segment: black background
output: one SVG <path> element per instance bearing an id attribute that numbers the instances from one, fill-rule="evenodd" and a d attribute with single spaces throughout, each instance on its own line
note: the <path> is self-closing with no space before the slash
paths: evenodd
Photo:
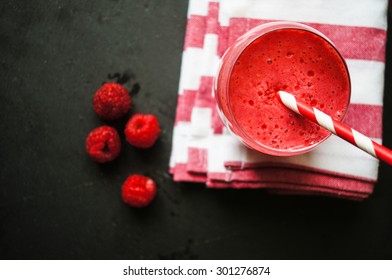
<path id="1" fill-rule="evenodd" d="M 361 203 L 330 198 L 270 196 L 261 190 L 207 190 L 201 184 L 174 183 L 168 170 L 181 60 L 186 23 L 187 1 L 170 0 L 162 1 L 48 1 L 2 1 L 0 5 L 0 49 L 1 53 L 0 100 L 0 258 L 5 259 L 264 259 L 392 259 L 392 169 L 384 163 L 380 164 L 379 180 L 371 197 Z M 142 151 L 125 144 L 123 135 L 123 151 L 118 159 L 109 164 L 97 165 L 89 159 L 85 151 L 85 139 L 89 131 L 102 124 L 93 111 L 92 96 L 104 81 L 116 81 L 118 76 L 128 89 L 134 91 L 132 112 L 155 113 L 159 118 L 163 132 L 157 144 L 150 150 Z M 156 200 L 146 209 L 133 209 L 122 203 L 120 193 L 121 183 L 131 173 L 142 173 L 155 179 L 159 188 Z M 384 143 L 392 148 L 392 79 L 392 46 L 390 41 L 387 46 L 387 55 L 384 106 Z M 122 131 L 126 120 L 110 123 Z"/>

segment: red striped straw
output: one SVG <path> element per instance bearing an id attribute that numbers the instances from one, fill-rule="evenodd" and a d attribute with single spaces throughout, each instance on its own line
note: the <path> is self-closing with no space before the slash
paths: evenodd
<path id="1" fill-rule="evenodd" d="M 293 111 L 318 124 L 322 127 L 352 144 L 373 156 L 384 161 L 390 165 L 392 165 L 392 151 L 389 149 L 377 143 L 366 136 L 346 125 L 334 119 L 330 116 L 315 108 L 306 104 L 302 101 L 297 99 L 291 94 L 283 91 L 279 91 L 279 95 L 282 102 L 286 107 Z"/>

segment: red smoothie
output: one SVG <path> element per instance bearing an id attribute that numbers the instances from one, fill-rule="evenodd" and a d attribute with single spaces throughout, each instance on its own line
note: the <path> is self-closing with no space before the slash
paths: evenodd
<path id="1" fill-rule="evenodd" d="M 291 93 L 311 105 L 340 120 L 345 114 L 350 98 L 350 80 L 345 62 L 333 45 L 321 36 L 307 30 L 294 28 L 285 28 L 267 32 L 251 41 L 242 51 L 233 62 L 228 75 L 218 75 L 219 79 L 226 78 L 225 85 L 222 80 L 217 82 L 217 99 L 221 114 L 228 127 L 247 145 L 262 152 L 275 155 L 289 155 L 301 153 L 309 150 L 327 138 L 331 133 L 287 109 L 280 101 L 277 94 L 280 89 Z M 225 96 L 219 90 L 220 86 L 225 88 Z"/>

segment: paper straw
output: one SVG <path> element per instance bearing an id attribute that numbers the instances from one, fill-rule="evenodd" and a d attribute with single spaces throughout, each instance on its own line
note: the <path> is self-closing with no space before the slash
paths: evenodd
<path id="1" fill-rule="evenodd" d="M 392 165 L 392 151 L 384 146 L 381 145 L 355 130 L 317 109 L 308 105 L 291 94 L 283 91 L 279 91 L 279 96 L 283 104 L 288 108 L 293 111 L 318 124 L 322 127 L 352 144 L 373 156 L 384 161 L 390 165 Z"/>

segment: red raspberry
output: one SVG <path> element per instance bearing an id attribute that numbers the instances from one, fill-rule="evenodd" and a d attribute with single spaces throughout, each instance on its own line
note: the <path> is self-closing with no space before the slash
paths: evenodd
<path id="1" fill-rule="evenodd" d="M 134 207 L 143 207 L 148 205 L 154 198 L 156 194 L 156 185 L 154 181 L 150 178 L 140 175 L 130 175 L 125 181 L 122 186 L 122 200 L 127 204 Z"/>
<path id="2" fill-rule="evenodd" d="M 107 126 L 102 126 L 97 128 L 90 132 L 86 140 L 86 150 L 90 157 L 95 161 L 99 163 L 103 163 L 111 161 L 115 159 L 119 155 L 121 148 L 121 143 L 119 135 L 115 129 L 111 127 Z"/>
<path id="3" fill-rule="evenodd" d="M 149 114 L 145 115 L 141 114 L 134 114 L 130 119 L 126 125 L 125 132 L 126 138 L 129 143 L 134 146 L 140 148 L 148 148 L 152 146 L 156 141 L 160 133 L 160 129 L 158 119 L 153 115 Z"/>
<path id="4" fill-rule="evenodd" d="M 131 105 L 131 98 L 127 91 L 124 87 L 119 84 L 115 83 L 106 83 L 94 94 L 93 102 L 94 110 L 101 119 L 112 120 L 120 118 L 126 115 L 130 109 Z"/>

